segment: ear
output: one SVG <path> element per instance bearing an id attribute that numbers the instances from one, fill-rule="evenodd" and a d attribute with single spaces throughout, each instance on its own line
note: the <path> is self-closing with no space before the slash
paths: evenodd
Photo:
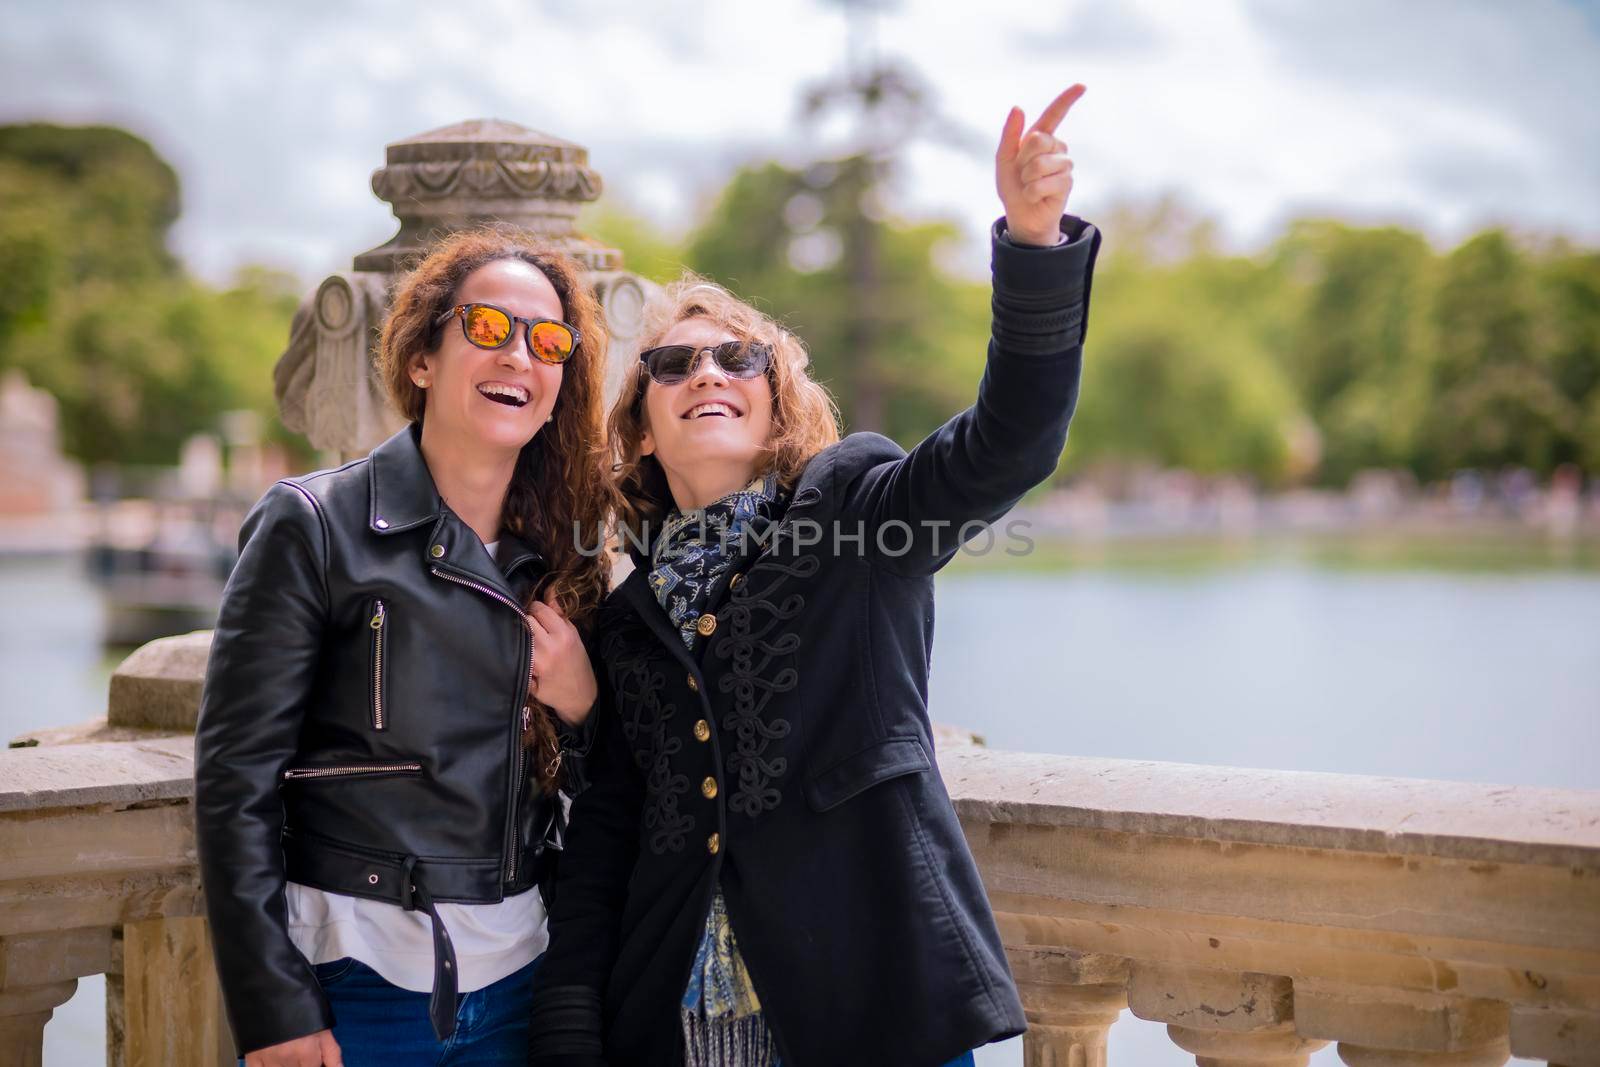
<path id="1" fill-rule="evenodd" d="M 655 446 L 652 434 L 648 428 L 644 428 L 641 433 L 639 451 L 641 456 L 652 455 L 655 451 Z"/>
<path id="2" fill-rule="evenodd" d="M 419 375 L 426 381 L 431 378 L 434 370 L 431 352 L 422 352 L 413 356 L 407 371 L 414 383 Z"/>

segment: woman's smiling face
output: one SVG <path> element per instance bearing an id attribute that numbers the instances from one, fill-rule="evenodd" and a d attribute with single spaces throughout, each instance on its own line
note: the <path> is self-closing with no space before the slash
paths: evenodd
<path id="1" fill-rule="evenodd" d="M 430 433 L 499 450 L 518 451 L 534 437 L 554 408 L 563 377 L 563 367 L 535 360 L 528 351 L 525 324 L 515 323 L 511 342 L 498 349 L 482 349 L 468 342 L 459 319 L 452 318 L 443 324 L 438 348 L 417 358 L 411 373 L 427 389 L 424 422 Z M 488 262 L 470 273 L 458 288 L 452 304 L 488 303 L 525 318 L 563 320 L 563 306 L 555 287 L 538 268 L 518 258 Z"/>
<path id="2" fill-rule="evenodd" d="M 691 376 L 681 383 L 666 386 L 647 378 L 645 398 L 646 427 L 641 438 L 642 454 L 654 454 L 665 471 L 692 479 L 705 470 L 749 471 L 734 489 L 758 474 L 773 430 L 773 397 L 768 375 L 764 373 L 748 380 L 728 377 L 709 352 L 702 352 Z M 683 344 L 700 349 L 740 339 L 708 318 L 695 316 L 679 321 L 656 343 L 661 346 Z"/>

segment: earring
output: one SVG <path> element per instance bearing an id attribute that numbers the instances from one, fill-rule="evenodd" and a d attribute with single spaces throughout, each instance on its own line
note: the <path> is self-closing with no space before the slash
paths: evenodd
<path id="1" fill-rule="evenodd" d="M 552 412 L 547 417 L 545 421 L 547 424 L 553 422 L 554 417 Z"/>
<path id="2" fill-rule="evenodd" d="M 420 388 L 427 388 L 427 383 L 423 377 L 419 376 L 414 376 L 413 379 L 415 385 Z"/>

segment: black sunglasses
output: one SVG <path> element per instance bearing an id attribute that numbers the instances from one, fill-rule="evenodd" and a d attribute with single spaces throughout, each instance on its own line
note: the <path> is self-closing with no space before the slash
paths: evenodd
<path id="1" fill-rule="evenodd" d="M 454 307 L 440 315 L 435 321 L 434 326 L 440 326 L 454 316 L 460 319 L 465 338 L 476 347 L 489 350 L 501 348 L 514 337 L 514 323 L 522 323 L 530 352 L 543 363 L 562 364 L 569 358 L 581 339 L 575 327 L 556 320 L 518 317 L 497 306 L 484 303 L 466 303 Z"/>
<path id="2" fill-rule="evenodd" d="M 692 376 L 702 354 L 708 352 L 726 375 L 738 379 L 752 379 L 764 373 L 770 364 L 772 347 L 762 342 L 735 340 L 713 346 L 671 345 L 657 347 L 641 352 L 640 359 L 652 379 L 663 385 L 679 384 Z"/>

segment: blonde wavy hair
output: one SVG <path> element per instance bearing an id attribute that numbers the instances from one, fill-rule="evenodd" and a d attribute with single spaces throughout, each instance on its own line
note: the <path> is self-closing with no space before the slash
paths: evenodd
<path id="1" fill-rule="evenodd" d="M 646 306 L 639 351 L 657 346 L 672 327 L 688 318 L 704 318 L 742 340 L 762 342 L 773 350 L 766 376 L 773 396 L 772 430 L 759 473 L 775 472 L 784 491 L 791 491 L 811 458 L 840 439 L 838 407 L 830 393 L 808 375 L 809 356 L 801 340 L 772 319 L 721 286 L 693 273 L 685 273 Z M 640 448 L 647 421 L 644 399 L 651 380 L 643 364 L 636 359 L 624 374 L 623 386 L 608 418 L 608 436 L 617 461 L 613 469 L 618 533 L 640 544 L 674 505 L 664 471 L 654 455 L 641 455 Z"/>
<path id="2" fill-rule="evenodd" d="M 560 297 L 565 321 L 577 329 L 581 340 L 565 364 L 551 423 L 544 425 L 520 452 L 502 509 L 501 525 L 531 543 L 548 560 L 549 572 L 530 593 L 528 606 L 553 587 L 557 605 L 580 632 L 589 636 L 600 601 L 609 587 L 609 566 L 603 555 L 581 553 L 573 531 L 601 529 L 614 505 L 603 434 L 603 393 L 608 337 L 602 312 L 577 263 L 535 235 L 509 229 L 481 228 L 456 233 L 436 245 L 398 285 L 381 337 L 378 366 L 393 403 L 409 421 L 420 424 L 424 418 L 427 391 L 416 386 L 410 373 L 416 357 L 436 350 L 454 319 L 439 327 L 435 321 L 457 302 L 456 295 L 466 278 L 479 267 L 501 260 L 520 260 L 541 271 Z M 534 761 L 540 787 L 549 795 L 559 786 L 559 743 L 552 712 L 534 700 L 537 709 L 523 740 L 542 757 Z"/>

